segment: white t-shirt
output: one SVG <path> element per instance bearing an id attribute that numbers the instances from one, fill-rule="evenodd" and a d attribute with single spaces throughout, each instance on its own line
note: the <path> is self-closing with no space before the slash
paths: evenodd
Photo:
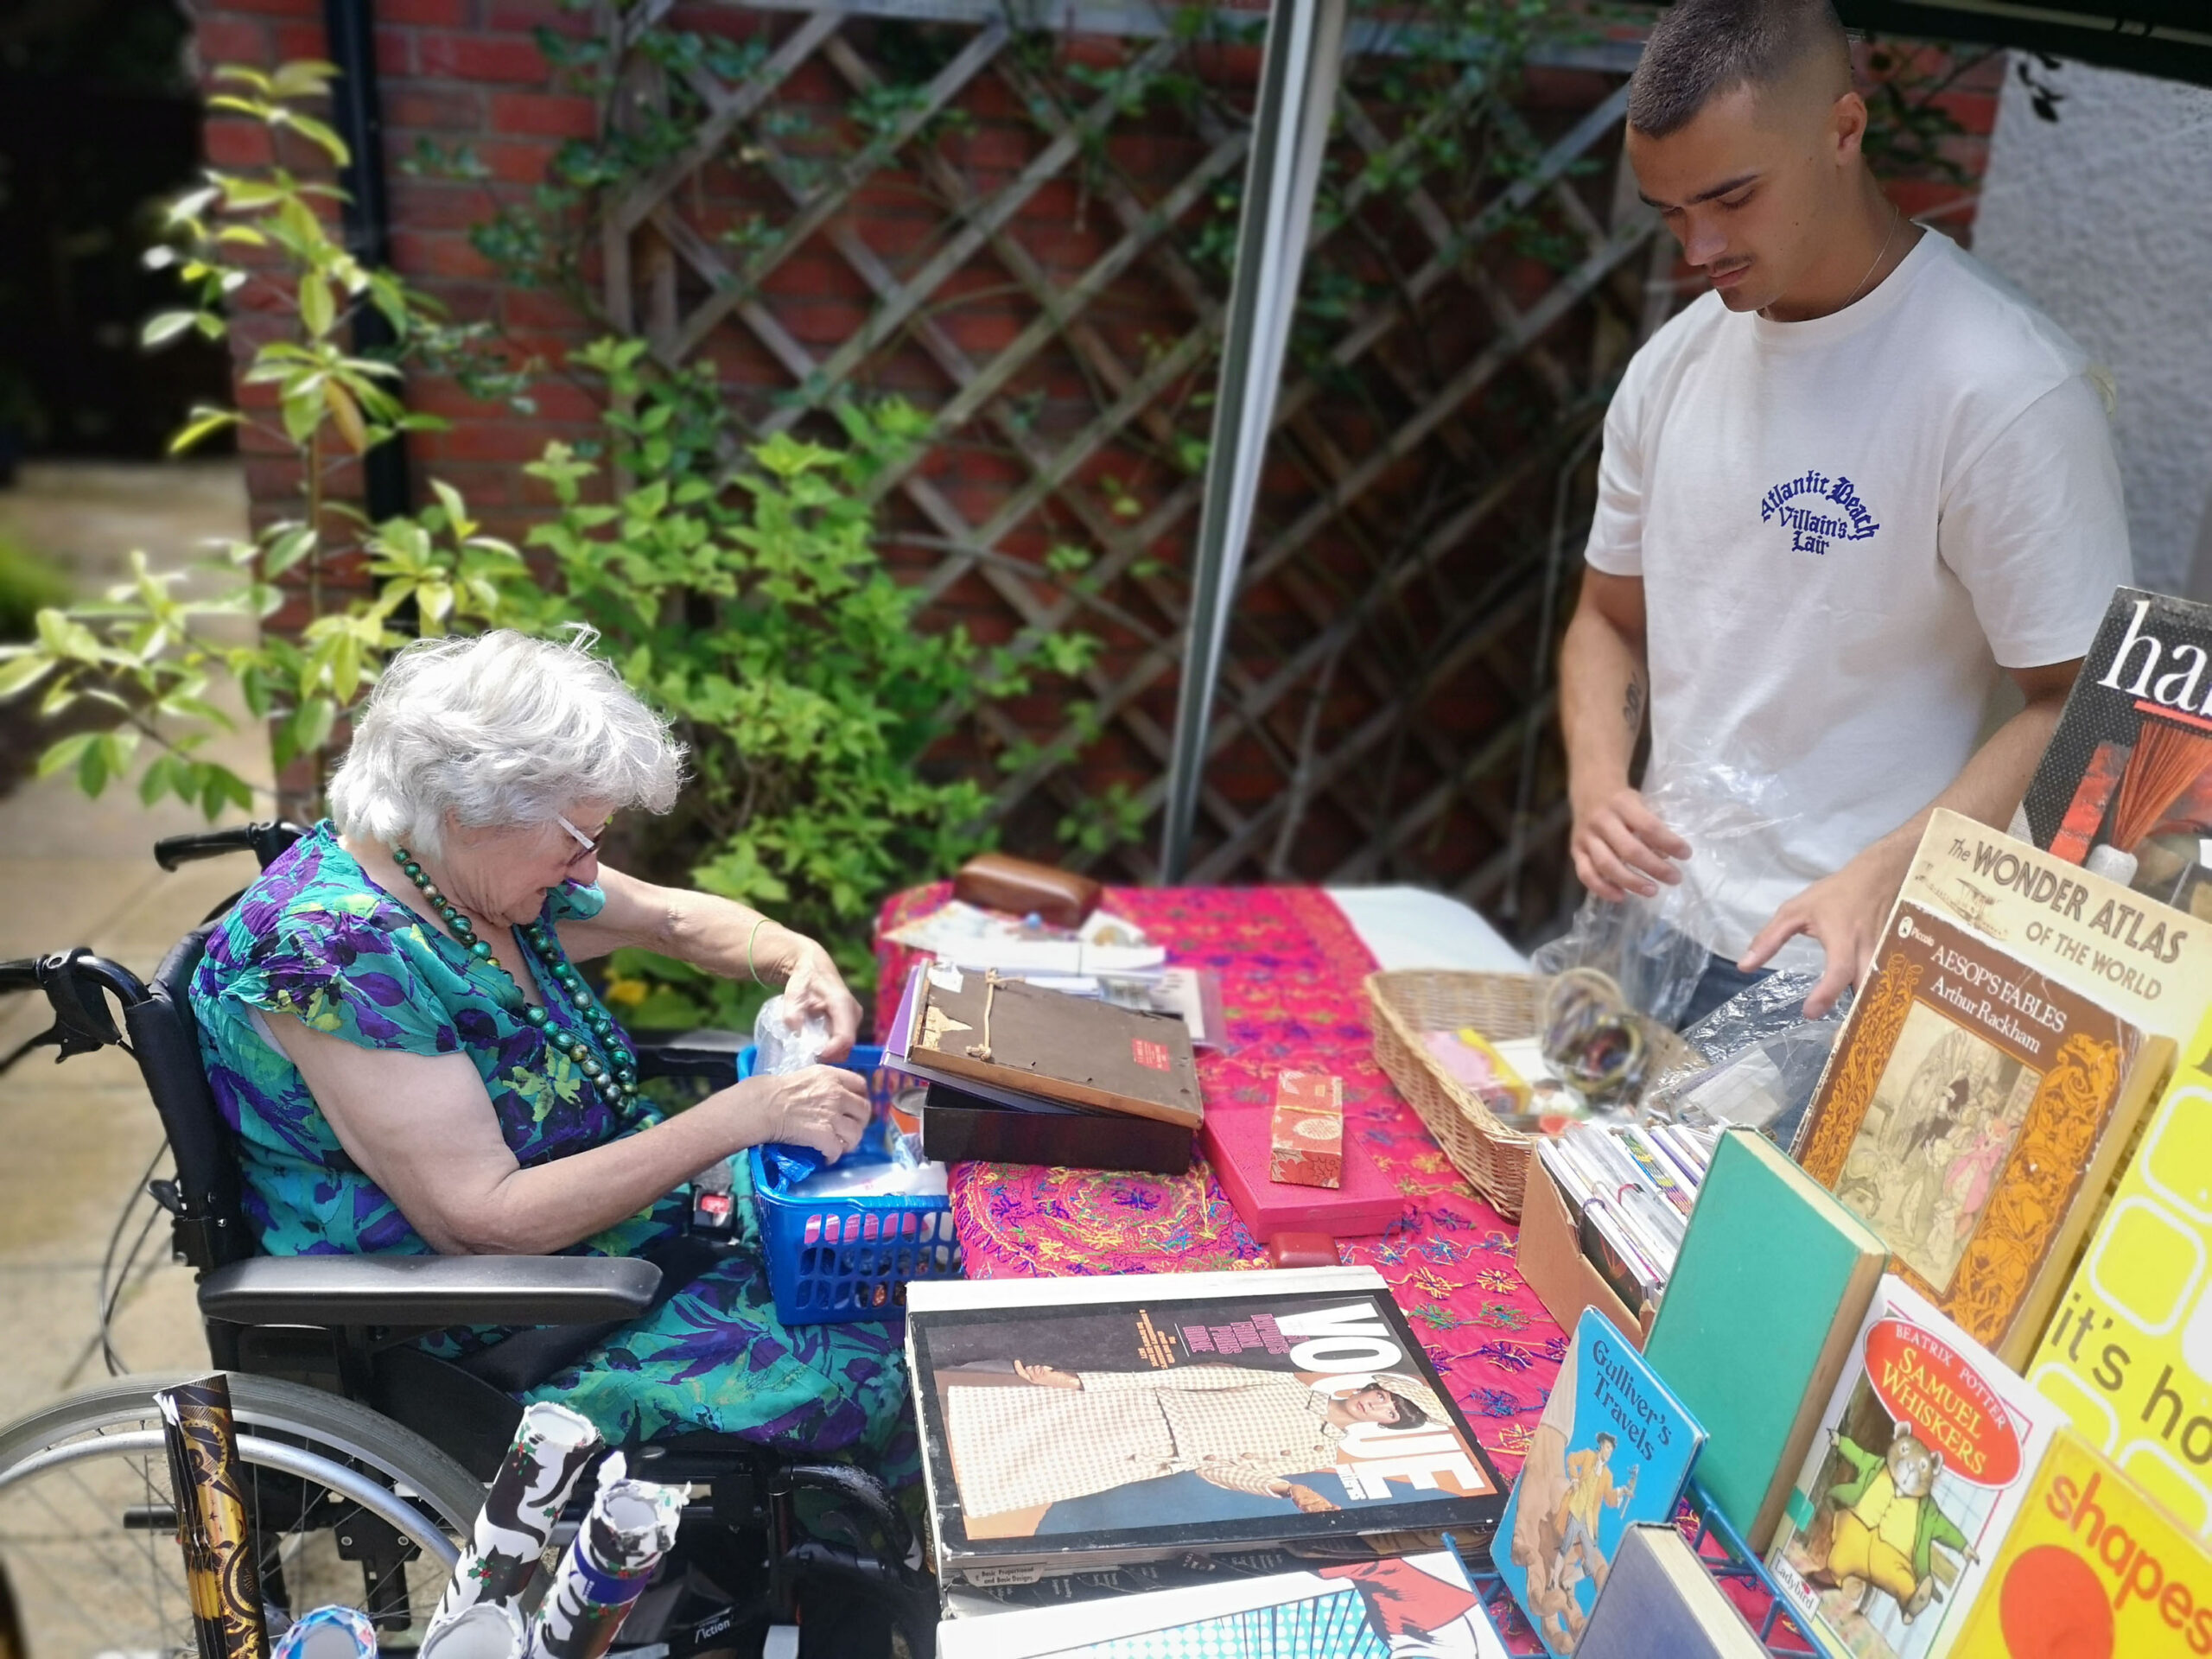
<path id="1" fill-rule="evenodd" d="M 1644 789 L 1696 849 L 1684 871 L 1681 924 L 1719 955 L 1736 957 L 1780 905 L 1926 808 L 1971 758 L 1999 671 L 2062 663 L 2086 652 L 2114 587 L 2131 579 L 2121 488 L 2104 407 L 2075 344 L 1948 238 L 1930 231 L 1875 290 L 1837 314 L 1792 324 L 1729 311 L 1709 292 L 1667 324 L 1632 359 L 1609 409 L 1588 564 L 1602 573 L 1644 578 L 1654 746 Z M 1781 965 L 1818 967 L 1819 947 L 1798 939 Z M 1745 828 L 1745 794 L 1774 824 Z M 1724 785 L 1705 781 L 1715 763 L 1738 774 Z"/>

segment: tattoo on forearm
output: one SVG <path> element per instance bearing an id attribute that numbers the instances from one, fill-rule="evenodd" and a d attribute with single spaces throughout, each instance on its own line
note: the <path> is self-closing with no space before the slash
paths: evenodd
<path id="1" fill-rule="evenodd" d="M 1627 686 L 1623 710 L 1624 721 L 1628 730 L 1632 736 L 1640 733 L 1644 709 L 1644 689 L 1641 679 L 1632 676 Z"/>

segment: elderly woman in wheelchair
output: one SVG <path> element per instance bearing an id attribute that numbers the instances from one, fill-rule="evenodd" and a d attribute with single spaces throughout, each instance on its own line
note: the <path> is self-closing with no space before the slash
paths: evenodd
<path id="1" fill-rule="evenodd" d="M 850 1050 L 860 1010 L 822 946 L 733 901 L 653 886 L 600 864 L 599 846 L 612 814 L 631 806 L 665 812 L 677 797 L 682 756 L 660 721 L 585 650 L 499 634 L 417 644 L 396 658 L 367 702 L 329 791 L 333 816 L 261 874 L 213 934 L 190 988 L 210 1084 L 243 1162 L 245 1211 L 268 1253 L 653 1254 L 680 1236 L 689 1205 L 671 1192 L 715 1161 L 760 1142 L 796 1142 L 834 1160 L 857 1146 L 870 1116 L 862 1078 L 834 1065 L 740 1082 L 668 1116 L 641 1096 L 637 1052 L 574 965 L 627 945 L 650 948 L 717 975 L 779 985 L 797 1008 L 827 1020 L 833 1059 Z M 605 1332 L 519 1396 L 566 1403 L 618 1442 L 713 1430 L 787 1453 L 846 1455 L 899 1485 L 912 1482 L 918 1458 L 896 1337 L 881 1324 L 781 1325 L 757 1253 L 723 1252 L 643 1317 Z M 462 1356 L 508 1333 L 468 1329 L 433 1338 L 434 1351 Z"/>

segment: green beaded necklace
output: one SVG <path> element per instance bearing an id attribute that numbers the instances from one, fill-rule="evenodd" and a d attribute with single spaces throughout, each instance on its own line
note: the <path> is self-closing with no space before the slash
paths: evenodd
<path id="1" fill-rule="evenodd" d="M 554 931 L 537 919 L 516 930 L 582 1018 L 594 1040 L 590 1043 L 556 1027 L 546 1007 L 531 1003 L 513 976 L 494 957 L 490 943 L 477 937 L 473 922 L 430 881 L 420 861 L 403 846 L 394 845 L 391 852 L 400 870 L 414 883 L 475 964 L 489 968 L 501 983 L 497 999 L 508 1012 L 543 1033 L 550 1046 L 563 1051 L 586 1077 L 620 1101 L 626 1102 L 639 1094 L 636 1058 L 620 1039 L 612 1016 L 598 1004 L 588 984 L 567 959 Z"/>

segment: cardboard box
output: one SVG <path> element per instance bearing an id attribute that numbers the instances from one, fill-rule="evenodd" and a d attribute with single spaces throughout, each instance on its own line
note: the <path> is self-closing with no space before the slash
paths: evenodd
<path id="1" fill-rule="evenodd" d="M 1640 1349 L 1649 1333 L 1656 1306 L 1634 1314 L 1581 1250 L 1577 1221 L 1567 1202 L 1537 1155 L 1533 1142 L 1529 1148 L 1516 1263 L 1522 1275 L 1562 1329 L 1573 1331 L 1585 1307 L 1596 1308 Z"/>
<path id="2" fill-rule="evenodd" d="M 1332 1074 L 1287 1071 L 1278 1074 L 1271 1126 L 1270 1179 L 1274 1182 L 1332 1189 L 1340 1187 L 1343 1173 L 1344 1120 L 1341 1079 Z"/>

